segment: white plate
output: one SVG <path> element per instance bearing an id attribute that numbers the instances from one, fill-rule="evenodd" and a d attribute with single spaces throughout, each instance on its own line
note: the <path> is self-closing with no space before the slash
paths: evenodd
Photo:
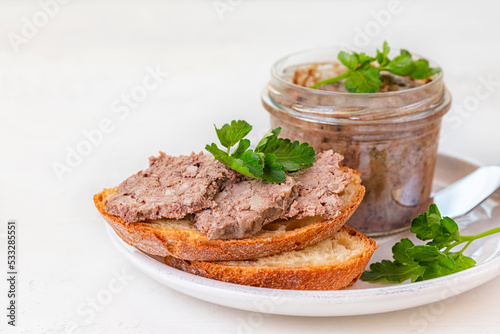
<path id="1" fill-rule="evenodd" d="M 500 234 L 493 235 L 471 244 L 466 253 L 477 261 L 476 267 L 451 275 L 423 282 L 396 284 L 370 283 L 359 281 L 347 289 L 335 291 L 298 291 L 258 288 L 226 283 L 189 274 L 165 265 L 159 257 L 150 256 L 125 243 L 107 225 L 107 231 L 114 245 L 140 270 L 169 287 L 190 296 L 206 301 L 225 306 L 244 310 L 274 314 L 301 316 L 340 316 L 379 313 L 404 309 L 442 300 L 457 295 L 487 282 L 500 274 Z M 463 235 L 474 234 L 500 225 L 500 189 L 468 215 L 457 220 Z M 434 186 L 438 189 L 453 182 L 478 167 L 474 164 L 452 156 L 440 155 L 437 163 Z M 392 258 L 391 246 L 402 238 L 412 236 L 408 231 L 391 236 L 376 238 L 377 244 L 381 247 L 375 251 L 370 263 Z"/>

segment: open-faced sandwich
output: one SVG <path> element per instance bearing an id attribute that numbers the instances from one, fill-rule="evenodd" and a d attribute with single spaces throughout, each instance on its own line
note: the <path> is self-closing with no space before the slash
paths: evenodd
<path id="1" fill-rule="evenodd" d="M 206 147 L 213 155 L 201 153 L 175 157 L 160 153 L 159 157 L 151 157 L 149 168 L 131 176 L 115 188 L 105 190 L 94 196 L 95 205 L 107 222 L 124 241 L 147 253 L 164 257 L 166 264 L 197 275 L 228 282 L 268 288 L 320 290 L 340 289 L 354 283 L 362 273 L 376 247 L 375 241 L 344 225 L 362 200 L 365 190 L 361 183 L 360 175 L 354 170 L 340 166 L 342 156 L 331 151 L 316 154 L 309 145 L 278 138 L 279 129 L 271 130 L 254 149 L 249 149 L 250 142 L 244 138 L 251 128 L 245 121 L 232 122 L 217 130 L 218 137 L 227 151 L 219 150 L 215 144 Z M 239 147 L 230 155 L 230 147 L 237 143 Z"/>

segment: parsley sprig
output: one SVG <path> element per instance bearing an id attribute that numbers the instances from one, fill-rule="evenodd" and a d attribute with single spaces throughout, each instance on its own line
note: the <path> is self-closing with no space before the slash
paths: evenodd
<path id="1" fill-rule="evenodd" d="M 278 127 L 267 132 L 257 145 L 254 150 L 250 149 L 250 140 L 243 138 L 252 130 L 252 126 L 243 120 L 233 121 L 229 124 L 224 124 L 220 129 L 214 126 L 221 145 L 227 150 L 220 149 L 214 142 L 210 145 L 206 145 L 205 149 L 214 155 L 215 158 L 230 168 L 247 176 L 275 183 L 280 183 L 285 181 L 285 171 L 291 172 L 299 170 L 302 167 L 310 167 L 315 159 L 315 152 L 313 148 L 306 143 L 292 142 L 288 139 L 278 138 L 281 128 Z M 237 144 L 236 148 L 231 154 L 231 148 Z"/>
<path id="2" fill-rule="evenodd" d="M 475 266 L 476 262 L 471 258 L 462 254 L 474 240 L 496 233 L 500 233 L 500 227 L 475 235 L 465 236 L 460 235 L 458 226 L 454 220 L 448 217 L 442 217 L 436 205 L 431 203 L 428 211 L 420 215 L 411 222 L 411 232 L 416 234 L 417 238 L 424 241 L 431 240 L 424 245 L 415 245 L 406 237 L 392 247 L 394 261 L 384 260 L 370 265 L 370 271 L 365 271 L 360 278 L 365 281 L 375 281 L 384 280 L 395 283 L 400 283 L 409 279 L 413 282 L 426 280 L 444 276 L 464 270 Z M 451 252 L 454 247 L 465 244 L 459 251 Z"/>
<path id="3" fill-rule="evenodd" d="M 349 93 L 377 93 L 382 85 L 380 78 L 380 71 L 386 71 L 399 76 L 408 76 L 413 79 L 425 79 L 440 72 L 442 68 L 431 68 L 428 61 L 424 59 L 413 60 L 411 53 L 406 50 L 402 49 L 399 55 L 391 60 L 388 56 L 390 49 L 387 42 L 384 42 L 382 50 L 377 50 L 377 57 L 371 57 L 363 53 L 339 51 L 338 58 L 343 65 L 347 67 L 346 71 L 338 76 L 321 81 L 311 87 L 315 89 L 325 84 L 331 84 L 341 80 L 345 79 L 344 84 Z"/>

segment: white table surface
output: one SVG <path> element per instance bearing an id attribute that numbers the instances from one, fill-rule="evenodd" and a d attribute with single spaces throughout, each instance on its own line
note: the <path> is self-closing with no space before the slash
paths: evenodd
<path id="1" fill-rule="evenodd" d="M 396 3 L 397 13 L 376 17 L 392 8 L 388 1 L 248 1 L 244 0 L 164 1 L 54 1 L 1 1 L 0 6 L 0 213 L 1 269 L 6 272 L 6 228 L 8 218 L 18 221 L 18 308 L 17 328 L 9 327 L 3 310 L 0 319 L 0 333 L 335 333 L 339 332 L 432 333 L 496 333 L 500 325 L 500 277 L 448 301 L 390 313 L 350 317 L 310 318 L 264 315 L 252 326 L 245 326 L 255 318 L 251 313 L 215 305 L 185 296 L 158 283 L 133 267 L 114 249 L 105 233 L 103 220 L 93 206 L 92 195 L 104 188 L 114 186 L 130 175 L 147 166 L 147 158 L 161 150 L 173 155 L 199 151 L 215 138 L 212 123 L 222 124 L 233 119 L 247 119 L 259 135 L 268 127 L 268 117 L 260 103 L 260 92 L 268 80 L 270 65 L 280 57 L 298 50 L 336 44 L 360 46 L 363 42 L 360 31 L 369 31 L 369 44 L 377 47 L 386 39 L 395 47 L 402 47 L 426 56 L 443 65 L 447 85 L 453 96 L 455 108 L 445 117 L 441 150 L 488 164 L 500 164 L 500 72 L 499 59 L 500 3 L 463 1 L 404 1 Z M 64 163 L 69 150 L 74 149 L 86 139 L 84 132 L 97 128 L 108 121 L 107 133 L 89 148 L 89 152 L 59 179 L 53 168 L 55 162 Z M 107 303 L 92 311 L 89 302 L 116 281 L 116 274 L 124 278 Z M 132 101 L 134 107 L 128 108 L 121 99 L 132 93 L 148 92 L 142 101 Z M 139 87 L 150 71 L 161 71 L 158 82 L 148 81 L 151 91 Z M 7 287 L 5 279 L 0 279 L 0 305 L 5 311 Z M 494 82 L 486 88 L 483 81 Z"/>

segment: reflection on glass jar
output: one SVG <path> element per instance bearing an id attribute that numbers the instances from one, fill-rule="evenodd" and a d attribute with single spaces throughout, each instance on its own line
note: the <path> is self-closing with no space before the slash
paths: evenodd
<path id="1" fill-rule="evenodd" d="M 357 170 L 361 175 L 367 193 L 360 206 L 348 222 L 350 226 L 370 235 L 386 234 L 399 231 L 409 227 L 411 219 L 427 209 L 429 203 L 438 145 L 441 120 L 450 107 L 451 98 L 444 85 L 442 72 L 434 76 L 431 81 L 420 86 L 403 90 L 369 94 L 362 94 L 312 89 L 294 84 L 292 80 L 297 68 L 316 63 L 331 63 L 337 56 L 339 49 L 323 49 L 303 52 L 283 58 L 272 67 L 272 77 L 262 96 L 263 105 L 270 114 L 272 127 L 282 127 L 281 136 L 293 140 L 306 141 L 318 151 L 331 149 L 344 155 L 344 165 Z"/>

